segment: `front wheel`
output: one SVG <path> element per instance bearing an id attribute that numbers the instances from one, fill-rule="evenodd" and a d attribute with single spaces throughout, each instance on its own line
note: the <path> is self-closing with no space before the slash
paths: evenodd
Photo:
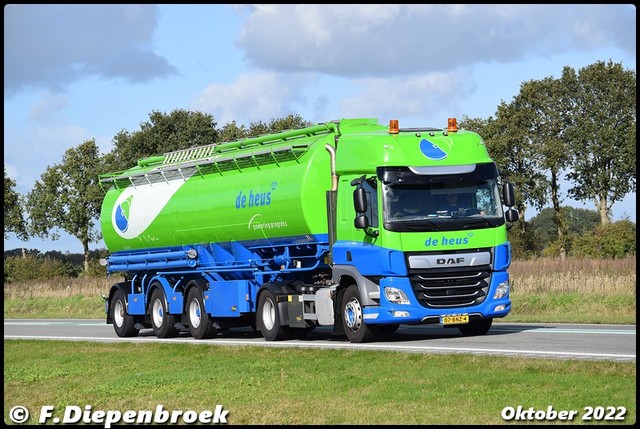
<path id="1" fill-rule="evenodd" d="M 170 338 L 178 335 L 178 330 L 175 326 L 176 322 L 176 316 L 168 313 L 168 306 L 164 294 L 160 288 L 157 288 L 152 292 L 149 307 L 149 313 L 154 334 L 159 338 Z"/>
<path id="2" fill-rule="evenodd" d="M 134 337 L 138 335 L 139 329 L 135 327 L 134 317 L 127 314 L 125 295 L 120 289 L 117 289 L 112 297 L 109 308 L 111 312 L 111 318 L 116 334 L 120 337 Z"/>
<path id="3" fill-rule="evenodd" d="M 461 333 L 466 336 L 473 336 L 486 334 L 491 328 L 493 319 L 492 318 L 488 318 L 462 325 L 459 325 L 458 328 Z"/>
<path id="4" fill-rule="evenodd" d="M 213 321 L 206 312 L 204 304 L 203 293 L 199 288 L 194 286 L 189 291 L 187 296 L 186 309 L 190 334 L 196 339 L 209 339 L 216 335 L 216 328 Z"/>
<path id="5" fill-rule="evenodd" d="M 361 343 L 373 340 L 379 331 L 377 327 L 367 325 L 363 319 L 363 307 L 360 301 L 360 297 L 358 289 L 356 285 L 352 285 L 347 288 L 344 294 L 342 302 L 342 320 L 345 333 L 350 342 L 355 343 Z"/>
<path id="6" fill-rule="evenodd" d="M 281 326 L 280 321 L 279 312 L 274 294 L 270 290 L 265 290 L 259 297 L 256 319 L 257 328 L 262 334 L 264 338 L 268 341 L 286 340 L 291 338 L 291 328 L 288 326 Z"/>

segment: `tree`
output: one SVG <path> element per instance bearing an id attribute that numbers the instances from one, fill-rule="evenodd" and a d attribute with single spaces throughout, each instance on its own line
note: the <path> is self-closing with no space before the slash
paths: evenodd
<path id="1" fill-rule="evenodd" d="M 99 173 L 101 169 L 101 160 L 95 140 L 88 140 L 75 148 L 68 149 L 64 155 L 61 163 L 48 167 L 27 197 L 27 209 L 30 220 L 30 229 L 35 236 L 57 240 L 59 236 L 60 229 L 79 239 L 83 246 L 84 266 L 85 274 L 89 266 L 89 243 L 101 240 L 101 233 L 94 228 L 95 221 L 99 216 L 103 195 L 97 182 Z"/>
<path id="2" fill-rule="evenodd" d="M 23 214 L 23 204 L 20 196 L 15 190 L 16 183 L 8 176 L 5 164 L 4 169 L 4 239 L 8 238 L 8 233 L 14 233 L 19 239 L 24 241 L 28 239 L 28 234 L 26 228 L 26 223 Z"/>
<path id="3" fill-rule="evenodd" d="M 623 258 L 629 255 L 635 255 L 636 251 L 636 224 L 628 220 L 623 220 L 603 225 L 598 225 L 592 233 L 582 235 L 576 242 L 572 251 L 573 255 L 582 257 L 586 256 L 598 258 Z"/>
<path id="4" fill-rule="evenodd" d="M 579 236 L 594 230 L 600 223 L 598 211 L 568 206 L 561 206 L 562 217 L 566 223 L 568 236 Z M 555 219 L 556 216 L 554 208 L 549 207 L 542 210 L 530 220 L 530 226 L 536 238 L 536 250 L 542 250 L 550 244 L 559 240 L 558 231 Z"/>
<path id="5" fill-rule="evenodd" d="M 273 118 L 268 125 L 261 121 L 251 123 L 247 135 L 249 137 L 255 137 L 266 134 L 272 133 L 276 133 L 293 129 L 308 127 L 314 124 L 305 120 L 299 115 L 289 115 L 282 118 Z"/>
<path id="6" fill-rule="evenodd" d="M 213 119 L 212 115 L 206 113 L 177 109 L 168 114 L 154 111 L 149 115 L 150 120 L 140 124 L 140 130 L 133 132 L 122 130 L 113 138 L 114 147 L 110 153 L 105 156 L 105 167 L 110 171 L 123 171 L 136 165 L 138 160 L 151 156 L 159 155 L 178 150 L 198 146 L 202 146 L 216 143 L 218 139 L 217 123 Z"/>
<path id="7" fill-rule="evenodd" d="M 270 122 L 269 127 L 270 132 L 275 133 L 293 129 L 303 128 L 308 127 L 314 125 L 311 122 L 304 120 L 301 116 L 297 115 L 289 115 L 282 118 L 278 118 L 274 119 Z"/>
<path id="8" fill-rule="evenodd" d="M 543 171 L 548 173 L 549 192 L 554 215 L 553 219 L 557 230 L 557 241 L 560 248 L 560 256 L 563 260 L 566 256 L 567 225 L 561 210 L 560 177 L 569 162 L 566 133 L 570 123 L 570 113 L 571 103 L 569 97 L 569 90 L 558 80 L 548 77 L 539 81 L 533 80 L 523 83 L 518 94 L 514 99 L 515 109 L 522 111 L 527 111 L 531 122 L 528 126 L 526 139 L 540 156 L 540 165 Z"/>
<path id="9" fill-rule="evenodd" d="M 219 132 L 219 138 L 221 142 L 231 142 L 240 140 L 247 137 L 248 133 L 244 125 L 238 126 L 235 121 L 225 124 Z"/>
<path id="10" fill-rule="evenodd" d="M 502 179 L 513 183 L 516 191 L 516 207 L 520 215 L 517 225 L 517 237 L 513 241 L 524 245 L 531 240 L 527 236 L 527 223 L 524 216 L 527 206 L 532 206 L 541 210 L 546 201 L 547 180 L 540 170 L 541 158 L 527 139 L 527 133 L 531 120 L 531 112 L 526 109 L 521 109 L 513 102 L 508 104 L 503 101 L 498 107 L 495 119 L 470 119 L 463 116 L 460 127 L 477 132 L 483 137 L 489 153 L 496 163 L 500 172 Z M 519 254 L 524 253 L 524 249 L 518 249 Z"/>
<path id="11" fill-rule="evenodd" d="M 610 224 L 610 210 L 614 203 L 623 199 L 626 194 L 636 190 L 636 76 L 634 70 L 624 70 L 621 64 L 609 63 L 598 62 L 579 70 L 578 75 L 571 68 L 565 68 L 562 79 L 573 94 L 574 109 L 572 113 L 574 121 L 570 136 L 572 160 L 571 172 L 566 175 L 572 185 L 568 192 L 572 197 L 580 201 L 594 201 L 599 211 L 602 225 Z"/>

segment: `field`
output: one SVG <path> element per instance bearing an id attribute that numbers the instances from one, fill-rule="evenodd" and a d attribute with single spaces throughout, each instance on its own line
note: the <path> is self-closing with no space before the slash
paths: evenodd
<path id="1" fill-rule="evenodd" d="M 54 406 L 53 417 L 64 418 L 65 406 L 83 410 L 157 410 L 192 410 L 188 417 L 222 406 L 229 412 L 226 419 L 229 424 L 446 424 L 520 424 L 524 421 L 505 420 L 502 412 L 518 408 L 536 411 L 575 411 L 574 419 L 541 421 L 547 424 L 634 424 L 636 420 L 636 363 L 571 360 L 554 360 L 464 355 L 428 355 L 411 353 L 211 346 L 187 344 L 106 344 L 83 342 L 43 341 L 6 340 L 4 351 L 5 423 L 13 406 L 25 406 L 33 415 L 27 423 L 37 423 L 42 406 Z M 503 322 L 557 322 L 635 324 L 636 280 L 635 257 L 622 260 L 554 260 L 514 261 L 511 269 L 513 310 Z M 116 279 L 80 279 L 5 285 L 5 318 L 105 318 L 102 295 Z M 596 416 L 618 416 L 622 420 L 585 420 L 589 406 L 597 410 Z"/>

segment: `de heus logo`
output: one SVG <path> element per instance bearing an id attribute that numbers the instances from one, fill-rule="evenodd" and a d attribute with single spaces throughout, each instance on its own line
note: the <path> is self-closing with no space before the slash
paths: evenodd
<path id="1" fill-rule="evenodd" d="M 433 247 L 441 245 L 465 245 L 469 243 L 469 237 L 465 237 L 451 238 L 442 237 L 441 239 L 434 239 L 430 238 L 425 241 L 425 246 L 429 247 L 433 246 Z"/>
<path id="2" fill-rule="evenodd" d="M 271 190 L 267 192 L 256 190 L 250 190 L 247 192 L 240 191 L 236 198 L 235 203 L 236 209 L 264 206 L 270 205 L 272 201 L 272 192 L 277 188 L 277 183 L 273 182 L 271 185 Z"/>

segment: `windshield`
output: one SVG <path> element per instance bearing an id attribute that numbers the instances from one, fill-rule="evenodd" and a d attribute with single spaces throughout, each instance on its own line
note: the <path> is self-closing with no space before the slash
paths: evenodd
<path id="1" fill-rule="evenodd" d="M 444 168 L 427 168 L 387 167 L 378 169 L 378 176 L 382 184 L 382 198 L 384 223 L 385 229 L 393 231 L 414 231 L 472 229 L 494 227 L 505 223 L 497 180 L 497 170 L 494 164 L 480 164 L 476 166 L 452 166 Z"/>

